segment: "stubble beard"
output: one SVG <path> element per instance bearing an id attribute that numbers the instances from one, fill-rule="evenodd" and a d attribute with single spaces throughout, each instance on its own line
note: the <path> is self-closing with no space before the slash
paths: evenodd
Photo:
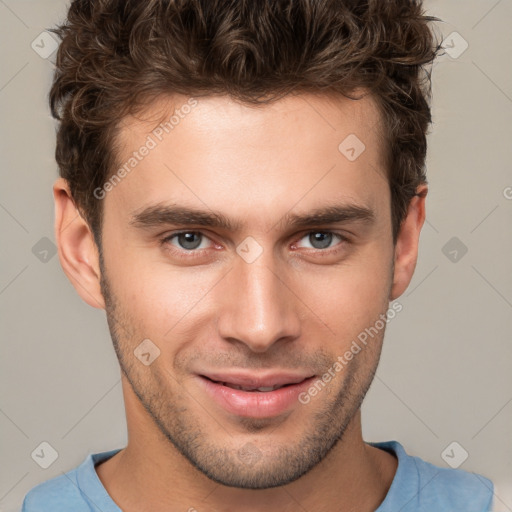
<path id="1" fill-rule="evenodd" d="M 341 442 L 345 432 L 358 411 L 372 382 L 378 365 L 385 328 L 381 332 L 381 340 L 373 340 L 374 347 L 364 349 L 368 354 L 358 354 L 342 371 L 345 375 L 341 386 L 332 399 L 335 389 L 322 390 L 315 401 L 322 400 L 323 406 L 305 419 L 301 434 L 292 440 L 286 437 L 286 442 L 276 443 L 277 438 L 283 439 L 274 422 L 253 418 L 239 418 L 237 436 L 230 435 L 228 426 L 223 430 L 186 391 L 177 387 L 175 378 L 166 378 L 159 366 L 153 363 L 149 372 L 133 355 L 137 329 L 130 320 L 130 316 L 124 313 L 112 291 L 105 272 L 102 267 L 101 288 L 105 300 L 108 325 L 121 370 L 138 399 L 166 440 L 194 467 L 215 482 L 230 487 L 245 489 L 265 489 L 286 485 L 300 478 L 324 460 L 337 444 Z M 212 441 L 211 433 L 214 428 L 225 438 Z M 297 405 L 298 412 L 307 413 L 308 404 Z M 199 411 L 199 416 L 190 410 L 190 405 Z M 244 427 L 247 433 L 240 436 L 240 427 Z"/>

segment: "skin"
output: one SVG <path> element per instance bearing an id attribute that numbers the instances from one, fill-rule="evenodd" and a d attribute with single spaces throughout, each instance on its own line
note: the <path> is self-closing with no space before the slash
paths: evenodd
<path id="1" fill-rule="evenodd" d="M 223 96 L 200 98 L 196 107 L 103 199 L 102 261 L 87 223 L 77 212 L 64 179 L 55 181 L 56 235 L 62 267 L 84 301 L 93 307 L 105 309 L 114 345 L 120 362 L 128 430 L 128 446 L 95 470 L 114 501 L 125 511 L 287 511 L 306 510 L 373 511 L 384 501 L 398 464 L 394 456 L 362 441 L 360 405 L 376 371 L 384 335 L 384 328 L 306 405 L 296 403 L 282 415 L 270 418 L 243 418 L 227 412 L 207 397 L 194 375 L 204 370 L 260 369 L 299 370 L 322 376 L 365 328 L 369 328 L 408 287 L 416 264 L 420 232 L 425 218 L 426 185 L 420 186 L 410 204 L 396 244 L 392 243 L 390 193 L 382 163 L 379 115 L 370 95 L 358 101 L 301 93 L 261 107 L 243 105 Z M 158 225 L 143 229 L 129 223 L 135 213 L 163 201 L 218 212 L 240 225 L 235 231 L 192 225 Z M 161 98 L 136 117 L 123 118 L 119 134 L 119 162 L 125 162 L 144 142 L 163 115 L 186 103 L 187 97 Z M 352 221 L 297 229 L 279 222 L 288 213 L 306 213 L 323 206 L 351 202 L 373 209 L 374 222 Z M 195 259 L 177 236 L 162 244 L 161 240 L 182 229 L 204 234 Z M 367 147 L 352 163 L 337 149 L 340 142 L 353 132 Z M 143 339 L 151 339 L 161 354 L 147 367 L 132 354 Z M 248 264 L 235 250 L 250 235 L 263 248 L 260 257 Z M 309 234 L 320 231 L 347 236 L 348 242 L 333 236 L 326 249 L 312 244 Z M 240 456 L 249 450 L 255 458 Z"/>

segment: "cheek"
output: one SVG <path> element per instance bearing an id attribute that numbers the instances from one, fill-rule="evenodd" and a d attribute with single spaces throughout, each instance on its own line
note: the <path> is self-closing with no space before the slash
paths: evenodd
<path id="1" fill-rule="evenodd" d="M 331 269 L 302 274 L 296 284 L 296 289 L 300 290 L 299 295 L 305 298 L 305 303 L 311 308 L 317 321 L 322 321 L 330 328 L 329 330 L 339 344 L 343 344 L 355 337 L 368 326 L 373 325 L 381 313 L 387 310 L 388 304 L 389 288 L 391 284 L 391 262 L 371 255 L 372 251 L 368 249 L 369 257 L 360 256 Z M 374 254 L 380 254 L 375 249 Z"/>
<path id="2" fill-rule="evenodd" d="M 208 270 L 191 269 L 172 267 L 161 260 L 150 262 L 133 252 L 130 257 L 119 259 L 117 264 L 113 270 L 109 270 L 109 275 L 115 290 L 116 296 L 131 324 L 135 326 L 140 336 L 147 337 L 151 339 L 164 341 L 171 338 L 183 330 L 186 325 L 201 312 L 204 298 L 214 287 L 219 278 L 216 271 Z"/>
<path id="3" fill-rule="evenodd" d="M 136 330 L 139 337 L 165 341 L 176 337 L 187 338 L 187 329 L 198 330 L 201 324 L 216 316 L 215 305 L 221 303 L 223 298 L 216 295 L 222 291 L 223 296 L 230 291 L 223 286 L 216 286 L 226 270 L 211 266 L 195 267 L 177 267 L 166 263 L 164 253 L 156 248 L 150 249 L 125 244 L 123 252 L 114 249 L 120 245 L 111 232 L 110 244 L 105 249 L 105 262 L 113 290 L 129 322 Z M 297 297 L 297 313 L 301 316 L 304 329 L 325 329 L 319 323 L 325 323 L 335 335 L 335 340 L 349 340 L 374 322 L 387 307 L 391 260 L 382 239 L 359 247 L 337 265 L 302 266 L 298 269 L 289 269 L 287 281 Z"/>

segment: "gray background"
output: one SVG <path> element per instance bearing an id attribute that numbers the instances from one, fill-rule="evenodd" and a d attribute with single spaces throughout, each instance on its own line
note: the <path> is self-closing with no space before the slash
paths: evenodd
<path id="1" fill-rule="evenodd" d="M 437 29 L 456 55 L 463 49 L 462 40 L 448 36 L 455 31 L 470 45 L 460 56 L 443 55 L 433 68 L 433 126 L 429 136 L 427 220 L 421 236 L 420 255 L 414 279 L 400 300 L 404 308 L 388 326 L 379 370 L 363 407 L 363 431 L 366 441 L 399 440 L 408 452 L 440 466 L 449 467 L 442 455 L 452 442 L 451 462 L 469 453 L 461 468 L 483 474 L 495 482 L 498 496 L 495 511 L 512 511 L 512 307 L 512 31 L 512 0 L 430 1 L 425 4 L 429 13 L 444 19 Z M 81 463 L 87 454 L 122 447 L 127 441 L 119 371 L 103 312 L 83 303 L 61 270 L 57 256 L 52 253 L 54 211 L 51 188 L 58 171 L 53 157 L 55 125 L 48 112 L 47 99 L 54 55 L 44 58 L 30 46 L 39 42 L 39 53 L 49 49 L 48 40 L 42 49 L 41 32 L 63 18 L 67 2 L 60 0 L 29 1 L 0 0 L 0 98 L 2 183 L 0 201 L 0 222 L 2 227 L 0 297 L 2 319 L 0 420 L 1 442 L 0 512 L 17 510 L 25 493 L 32 487 Z M 58 459 L 44 470 L 30 456 L 45 441 L 58 452 Z"/>

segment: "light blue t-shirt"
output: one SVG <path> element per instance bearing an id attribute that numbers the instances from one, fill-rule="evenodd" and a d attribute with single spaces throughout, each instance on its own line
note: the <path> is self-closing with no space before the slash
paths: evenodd
<path id="1" fill-rule="evenodd" d="M 458 469 L 441 468 L 406 453 L 402 445 L 396 441 L 388 441 L 368 444 L 395 454 L 398 459 L 398 467 L 390 488 L 384 500 L 375 512 L 487 512 L 491 510 L 494 488 L 493 483 L 483 476 Z M 82 464 L 64 474 L 39 484 L 26 494 L 21 512 L 122 512 L 111 498 L 102 484 L 94 468 L 96 464 L 109 458 L 121 449 L 116 449 L 110 451 L 88 455 Z"/>

